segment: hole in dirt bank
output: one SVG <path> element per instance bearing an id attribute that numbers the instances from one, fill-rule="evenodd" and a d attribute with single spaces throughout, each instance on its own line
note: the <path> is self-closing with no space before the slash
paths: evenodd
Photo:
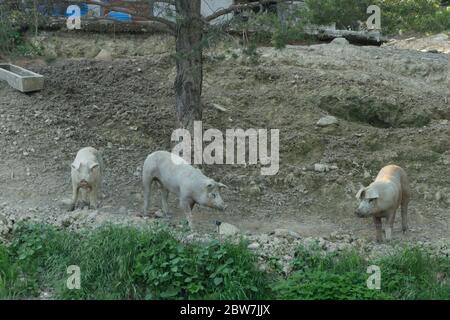
<path id="1" fill-rule="evenodd" d="M 384 128 L 394 128 L 421 127 L 428 124 L 431 119 L 431 115 L 421 111 L 414 111 L 411 107 L 389 103 L 380 99 L 355 97 L 347 97 L 339 99 L 335 96 L 329 96 L 320 97 L 319 107 L 323 110 L 335 116 L 349 121 L 356 122 L 365 123 L 375 127 Z"/>

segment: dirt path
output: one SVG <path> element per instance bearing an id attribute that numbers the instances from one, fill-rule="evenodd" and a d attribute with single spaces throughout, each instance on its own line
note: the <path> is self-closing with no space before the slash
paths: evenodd
<path id="1" fill-rule="evenodd" d="M 204 173 L 232 187 L 222 195 L 231 209 L 225 214 L 203 208 L 196 208 L 194 214 L 203 232 L 215 232 L 215 220 L 227 221 L 250 233 L 266 233 L 278 228 L 290 229 L 304 236 L 325 236 L 335 231 L 350 233 L 372 241 L 374 234 L 371 220 L 358 220 L 353 213 L 356 204 L 354 197 L 359 183 L 368 184 L 383 165 L 394 162 L 404 167 L 410 175 L 413 191 L 410 215 L 411 233 L 402 236 L 398 218 L 393 237 L 404 242 L 450 240 L 450 199 L 449 195 L 450 157 L 450 57 L 446 55 L 385 48 L 324 45 L 288 47 L 284 52 L 262 47 L 258 65 L 254 65 L 232 48 L 208 52 L 206 58 L 204 100 L 225 106 L 228 112 L 206 109 L 204 122 L 208 128 L 280 128 L 281 170 L 275 177 L 262 177 L 257 166 L 203 166 Z M 70 216 L 84 214 L 82 224 L 93 224 L 105 221 L 151 222 L 151 219 L 136 217 L 142 205 L 140 169 L 145 158 L 152 150 L 169 149 L 171 133 L 174 127 L 174 100 L 172 92 L 175 65 L 171 53 L 171 43 L 165 43 L 153 50 L 151 44 L 160 41 L 159 36 L 147 39 L 131 39 L 132 46 L 124 40 L 97 44 L 109 47 L 118 58 L 113 61 L 97 61 L 90 58 L 61 58 L 48 64 L 43 61 L 16 62 L 46 76 L 45 90 L 37 93 L 23 95 L 0 82 L 0 212 L 16 219 L 28 218 L 53 223 L 74 224 Z M 69 214 L 62 201 L 70 197 L 70 164 L 78 149 L 89 144 L 103 151 L 106 164 L 103 205 L 99 211 Z M 339 126 L 316 128 L 316 121 L 326 114 L 338 116 Z M 339 169 L 324 173 L 308 170 L 315 162 L 336 165 Z M 176 223 L 184 218 L 178 209 L 175 197 L 169 198 Z M 138 56 L 127 58 L 129 47 L 137 48 Z M 75 39 L 68 39 L 66 44 L 68 48 Z M 83 47 L 90 48 L 89 38 Z M 81 47 L 76 54 L 84 55 Z M 159 196 L 154 199 L 159 207 Z"/>

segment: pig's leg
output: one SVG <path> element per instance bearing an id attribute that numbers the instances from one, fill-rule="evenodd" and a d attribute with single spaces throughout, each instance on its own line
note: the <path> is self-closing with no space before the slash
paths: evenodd
<path id="1" fill-rule="evenodd" d="M 385 230 L 386 240 L 389 241 L 392 239 L 392 232 L 395 219 L 395 216 L 396 212 L 394 211 L 392 212 L 390 212 L 387 216 L 387 222 Z"/>
<path id="2" fill-rule="evenodd" d="M 153 179 L 148 178 L 144 177 L 143 185 L 144 187 L 144 215 L 147 215 L 149 211 L 151 204 L 151 197 L 152 185 Z"/>
<path id="3" fill-rule="evenodd" d="M 407 232 L 408 228 L 407 214 L 408 208 L 408 202 L 406 201 L 402 203 L 401 207 L 402 225 L 402 230 L 405 234 Z"/>
<path id="4" fill-rule="evenodd" d="M 162 210 L 165 216 L 167 217 L 169 214 L 168 198 L 169 192 L 167 189 L 162 186 L 161 187 L 161 194 L 162 206 Z"/>
<path id="5" fill-rule="evenodd" d="M 380 217 L 373 217 L 376 230 L 376 241 L 379 243 L 383 242 L 382 241 L 382 221 Z"/>
<path id="6" fill-rule="evenodd" d="M 82 206 L 83 208 L 82 207 L 83 210 L 85 206 L 88 205 L 87 192 L 88 191 L 84 188 L 80 188 L 80 191 L 79 191 L 81 195 Z"/>
<path id="7" fill-rule="evenodd" d="M 72 203 L 70 207 L 69 211 L 74 211 L 76 207 L 77 201 L 78 203 L 79 190 L 78 186 L 75 184 L 74 183 L 73 188 Z"/>
<path id="8" fill-rule="evenodd" d="M 90 190 L 89 196 L 90 208 L 97 209 L 98 207 L 98 186 L 96 185 L 94 185 Z"/>
<path id="9" fill-rule="evenodd" d="M 192 217 L 192 209 L 195 203 L 193 201 L 185 200 L 181 200 L 180 203 L 180 205 L 184 212 L 185 212 L 189 227 L 191 230 L 192 232 L 194 229 L 194 225 Z"/>

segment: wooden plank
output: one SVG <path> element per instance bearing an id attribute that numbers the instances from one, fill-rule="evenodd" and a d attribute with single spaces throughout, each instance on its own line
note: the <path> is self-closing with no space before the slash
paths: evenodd
<path id="1" fill-rule="evenodd" d="M 0 80 L 7 81 L 10 86 L 24 93 L 28 92 L 39 91 L 43 89 L 44 80 L 43 76 L 23 68 L 10 64 L 0 64 Z"/>

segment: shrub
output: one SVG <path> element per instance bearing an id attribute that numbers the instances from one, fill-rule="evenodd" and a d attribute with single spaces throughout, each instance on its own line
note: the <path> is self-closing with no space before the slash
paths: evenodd
<path id="1" fill-rule="evenodd" d="M 274 288 L 275 295 L 280 299 L 450 299 L 450 259 L 435 257 L 422 248 L 414 247 L 406 247 L 401 251 L 373 261 L 366 261 L 357 252 L 348 251 L 327 254 L 317 248 L 309 249 L 300 246 L 296 252 L 295 258 L 292 263 L 294 272 L 286 279 L 278 283 Z M 369 275 L 365 272 L 370 265 L 376 265 L 380 267 L 381 273 L 381 290 L 369 290 L 365 284 Z"/>
<path id="2" fill-rule="evenodd" d="M 357 300 L 380 299 L 388 299 L 391 297 L 382 292 L 374 290 L 369 290 L 366 286 L 366 275 L 360 272 L 347 272 L 339 274 L 315 270 L 317 271 L 299 272 L 295 272 L 285 281 L 280 282 L 274 289 L 278 299 L 295 300 Z"/>
<path id="3" fill-rule="evenodd" d="M 437 32 L 450 29 L 450 11 L 440 5 L 440 0 L 376 0 L 372 1 L 368 0 L 306 0 L 306 9 L 303 15 L 309 23 L 319 25 L 323 24 L 327 25 L 336 22 L 336 28 L 345 29 L 349 26 L 354 30 L 358 28 L 358 21 L 365 22 L 369 16 L 366 12 L 369 5 L 374 4 L 378 5 L 381 9 L 381 20 L 383 33 L 388 34 L 398 33 L 401 30 L 406 31 L 429 32 Z"/>
<path id="4" fill-rule="evenodd" d="M 422 248 L 416 247 L 407 247 L 398 253 L 387 256 L 378 260 L 375 264 L 379 265 L 382 271 L 382 283 L 383 289 L 391 294 L 398 299 L 450 299 L 450 258 L 441 257 L 439 258 L 432 255 Z"/>
<path id="5" fill-rule="evenodd" d="M 382 14 L 382 26 L 385 33 L 389 34 L 396 33 L 400 30 L 406 31 L 429 32 L 438 32 L 450 29 L 450 11 L 445 8 L 440 6 L 440 0 L 377 0 L 377 4 L 380 6 Z"/>
<path id="6" fill-rule="evenodd" d="M 236 243 L 213 241 L 206 243 L 181 243 L 167 227 L 141 228 L 118 226 L 105 226 L 94 230 L 77 233 L 45 225 L 19 224 L 14 232 L 11 244 L 7 247 L 0 245 L 0 298 L 27 298 L 38 297 L 42 290 L 51 291 L 55 299 L 262 299 L 450 299 L 450 258 L 436 258 L 423 248 L 407 247 L 397 253 L 369 262 L 359 253 L 352 251 L 327 253 L 320 249 L 299 247 L 292 262 L 292 274 L 282 279 L 276 272 L 272 275 L 258 270 L 256 256 L 249 250 L 245 242 Z M 81 290 L 69 290 L 66 285 L 67 277 L 67 266 L 79 265 L 81 273 Z M 366 272 L 369 265 L 378 265 L 381 270 L 381 290 L 369 290 L 365 284 L 369 276 Z"/>
<path id="7" fill-rule="evenodd" d="M 139 230 L 132 227 L 105 226 L 96 230 L 77 233 L 66 231 L 43 225 L 20 225 L 14 233 L 14 239 L 11 245 L 11 254 L 17 258 L 20 269 L 24 276 L 32 286 L 15 294 L 25 297 L 37 296 L 40 288 L 53 288 L 56 297 L 67 299 L 198 299 L 204 298 L 215 299 L 255 299 L 264 297 L 267 293 L 267 279 L 263 273 L 257 270 L 256 257 L 248 251 L 243 243 L 237 245 L 214 241 L 207 244 L 194 243 L 190 244 L 181 243 L 165 228 L 156 228 Z M 67 269 L 69 265 L 78 265 L 81 271 L 81 290 L 70 290 L 66 287 Z"/>
<path id="8" fill-rule="evenodd" d="M 306 7 L 305 14 L 305 18 L 309 23 L 319 25 L 328 25 L 336 22 L 336 28 L 341 29 L 345 29 L 349 26 L 353 29 L 358 28 L 358 20 L 365 22 L 369 16 L 365 13 L 368 7 L 374 1 L 366 0 L 305 0 Z"/>

